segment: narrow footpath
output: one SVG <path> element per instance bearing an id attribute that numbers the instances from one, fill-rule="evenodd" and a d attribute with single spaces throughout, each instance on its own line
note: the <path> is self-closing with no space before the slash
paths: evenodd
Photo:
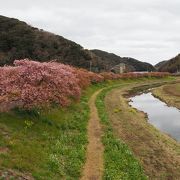
<path id="1" fill-rule="evenodd" d="M 88 125 L 88 139 L 89 143 L 87 147 L 86 160 L 81 180 L 100 180 L 102 179 L 103 171 L 103 149 L 104 151 L 103 145 L 101 141 L 101 137 L 102 133 L 101 128 L 100 121 L 95 103 L 97 95 L 99 94 L 101 90 L 97 91 L 92 95 L 92 96 L 89 101 L 90 113 L 90 117 Z"/>

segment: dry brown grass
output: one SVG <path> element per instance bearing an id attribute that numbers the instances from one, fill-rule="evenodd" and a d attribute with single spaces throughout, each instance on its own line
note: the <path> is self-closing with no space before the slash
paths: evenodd
<path id="1" fill-rule="evenodd" d="M 136 156 L 142 164 L 146 173 L 150 179 L 161 179 L 165 180 L 171 179 L 171 180 L 180 178 L 180 144 L 178 143 L 167 135 L 160 132 L 154 127 L 147 122 L 146 115 L 142 112 L 140 112 L 130 107 L 129 106 L 127 100 L 123 97 L 123 93 L 132 88 L 132 84 L 131 86 L 120 89 L 115 89 L 110 92 L 107 96 L 105 100 L 107 110 L 114 129 L 117 136 L 123 140 L 132 150 Z M 119 109 L 119 111 L 116 110 Z"/>
<path id="2" fill-rule="evenodd" d="M 165 102 L 170 106 L 173 106 L 178 108 L 179 110 L 180 108 L 180 81 L 174 84 L 165 85 L 161 87 L 157 88 L 152 91 L 154 95 L 160 99 Z"/>

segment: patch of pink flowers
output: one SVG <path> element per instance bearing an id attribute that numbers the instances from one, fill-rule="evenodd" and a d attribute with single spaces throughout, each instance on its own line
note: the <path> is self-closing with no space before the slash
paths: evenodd
<path id="1" fill-rule="evenodd" d="M 107 72 L 99 74 L 87 71 L 87 70 L 75 68 L 68 65 L 61 64 L 56 62 L 46 62 L 42 63 L 28 60 L 28 59 L 14 61 L 14 66 L 10 66 L 0 67 L 0 105 L 5 104 L 10 107 L 10 105 L 14 104 L 24 108 L 41 107 L 45 106 L 49 106 L 55 103 L 61 106 L 66 106 L 70 104 L 72 100 L 79 100 L 81 94 L 81 90 L 86 88 L 92 83 L 97 83 L 101 82 L 105 80 L 109 80 L 125 78 L 133 78 L 149 76 L 162 77 L 170 74 L 164 73 L 153 73 L 139 74 L 131 73 L 121 74 L 107 73 Z"/>
<path id="2" fill-rule="evenodd" d="M 0 97 L 4 97 L 4 101 L 20 101 L 24 108 L 28 108 L 34 106 L 45 106 L 54 103 L 59 104 L 64 107 L 70 103 L 72 98 L 75 99 L 79 99 L 81 92 L 80 86 L 78 85 L 79 79 L 75 76 L 73 68 L 69 66 L 61 64 L 55 62 L 43 63 L 32 61 L 26 60 L 15 60 L 14 63 L 15 67 L 11 67 L 9 66 L 0 68 Z"/>

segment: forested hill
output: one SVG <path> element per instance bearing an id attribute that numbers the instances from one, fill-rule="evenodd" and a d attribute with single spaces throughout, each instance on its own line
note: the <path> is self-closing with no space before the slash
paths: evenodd
<path id="1" fill-rule="evenodd" d="M 159 63 L 154 67 L 156 67 L 158 71 L 164 72 L 168 72 L 173 73 L 180 72 L 180 54 L 177 55 L 177 56 L 167 61 L 163 61 Z"/>
<path id="2" fill-rule="evenodd" d="M 164 61 L 162 61 L 156 64 L 155 67 L 157 70 L 167 62 L 166 60 Z"/>
<path id="3" fill-rule="evenodd" d="M 103 62 L 109 66 L 113 66 L 119 63 L 125 63 L 128 67 L 130 71 L 153 71 L 155 70 L 154 66 L 151 65 L 151 64 L 144 62 L 139 61 L 135 59 L 127 57 L 122 57 L 115 55 L 117 54 L 110 53 L 103 51 L 95 49 L 96 50 L 91 50 L 93 53 L 102 58 Z"/>
<path id="4" fill-rule="evenodd" d="M 39 61 L 48 61 L 53 59 L 57 59 L 60 62 L 78 67 L 89 68 L 89 61 L 93 61 L 93 65 L 102 67 L 101 59 L 96 56 L 89 51 L 84 49 L 78 44 L 72 41 L 68 40 L 61 36 L 57 35 L 32 27 L 24 22 L 20 21 L 16 19 L 4 17 L 5 16 L 0 16 L 0 65 L 8 64 L 12 64 L 14 59 L 30 58 Z"/>
<path id="5" fill-rule="evenodd" d="M 4 16 L 0 16 L 0 66 L 7 64 L 12 64 L 15 59 L 20 59 L 27 58 L 42 62 L 43 61 L 49 61 L 55 59 L 59 62 L 72 65 L 78 67 L 89 69 L 91 64 L 93 70 L 101 71 L 105 70 L 109 70 L 111 65 L 116 65 L 121 62 L 123 62 L 128 65 L 129 70 L 133 71 L 144 71 L 148 70 L 150 71 L 154 70 L 153 66 L 147 63 L 144 63 L 131 58 L 122 58 L 114 54 L 110 54 L 99 50 L 95 50 L 91 51 L 85 49 L 80 45 L 72 41 L 68 40 L 63 37 L 31 26 L 26 23 L 13 18 L 9 18 Z"/>

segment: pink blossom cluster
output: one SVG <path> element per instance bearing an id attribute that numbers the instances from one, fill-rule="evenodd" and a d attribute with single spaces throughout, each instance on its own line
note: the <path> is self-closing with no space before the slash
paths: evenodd
<path id="1" fill-rule="evenodd" d="M 3 100 L 7 102 L 14 101 L 21 101 L 24 108 L 28 108 L 34 106 L 44 106 L 49 105 L 53 103 L 60 104 L 61 106 L 65 106 L 69 104 L 72 98 L 78 100 L 81 94 L 81 90 L 78 84 L 79 80 L 75 75 L 72 67 L 54 62 L 44 63 L 37 62 L 33 61 L 29 61 L 27 58 L 23 60 L 14 60 L 14 67 L 9 66 L 0 68 L 0 95 Z"/>
<path id="2" fill-rule="evenodd" d="M 163 77 L 169 75 L 168 73 L 161 73 L 157 72 L 149 73 L 134 73 L 116 74 L 108 72 L 101 73 L 99 74 L 87 71 L 87 70 L 75 68 L 68 65 L 61 64 L 56 62 L 44 62 L 42 63 L 28 60 L 28 59 L 14 61 L 14 66 L 10 66 L 0 67 L 0 106 L 3 103 L 10 107 L 15 104 L 21 107 L 26 108 L 49 106 L 53 104 L 57 104 L 61 106 L 66 106 L 70 104 L 72 100 L 79 100 L 81 93 L 82 89 L 86 88 L 92 83 L 98 83 L 107 80 L 122 79 L 127 78 L 150 77 Z"/>

